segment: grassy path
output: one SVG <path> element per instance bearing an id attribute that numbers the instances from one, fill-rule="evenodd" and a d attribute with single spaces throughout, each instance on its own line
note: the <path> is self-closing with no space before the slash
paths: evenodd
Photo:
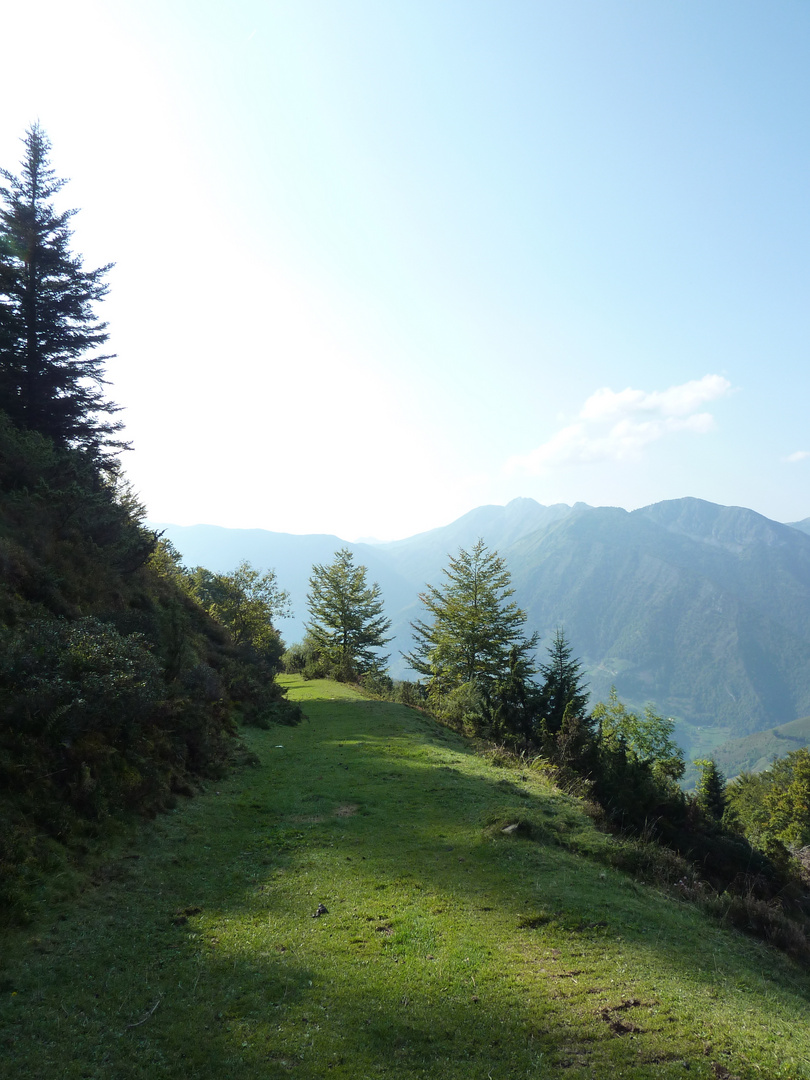
<path id="1" fill-rule="evenodd" d="M 405 707 L 362 700 L 334 684 L 289 681 L 308 717 L 298 728 L 247 733 L 258 764 L 246 767 L 150 826 L 100 868 L 83 896 L 6 940 L 0 982 L 0 1077 L 132 1080 L 147 1078 L 432 1078 L 470 1080 L 534 1077 L 810 1079 L 809 977 L 763 945 L 721 930 L 690 909 L 611 870 L 604 856 L 611 840 L 595 833 L 574 802 L 548 788 L 541 777 L 498 768 L 453 735 Z"/>

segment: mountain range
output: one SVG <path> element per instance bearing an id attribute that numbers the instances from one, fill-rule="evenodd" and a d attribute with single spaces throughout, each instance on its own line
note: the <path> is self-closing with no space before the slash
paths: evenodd
<path id="1" fill-rule="evenodd" d="M 582 664 L 594 703 L 616 686 L 620 698 L 635 708 L 648 703 L 677 721 L 676 735 L 690 756 L 708 753 L 721 743 L 810 715 L 810 519 L 792 524 L 777 523 L 749 509 L 723 506 L 692 498 L 665 501 L 632 511 L 582 504 L 545 506 L 523 497 L 502 506 L 482 506 L 447 525 L 394 543 L 349 543 L 329 535 L 299 535 L 208 526 L 153 525 L 177 546 L 187 566 L 203 565 L 216 572 L 230 571 L 243 558 L 260 568 L 275 568 L 280 586 L 290 591 L 295 617 L 280 626 L 288 644 L 303 637 L 309 575 L 314 563 L 329 563 L 337 549 L 348 546 L 380 586 L 392 624 L 391 671 L 397 678 L 410 676 L 399 653 L 410 647 L 410 622 L 421 614 L 418 595 L 427 583 L 439 586 L 450 556 L 481 538 L 507 561 L 518 602 L 527 613 L 527 630 L 538 630 L 543 646 L 561 626 Z"/>

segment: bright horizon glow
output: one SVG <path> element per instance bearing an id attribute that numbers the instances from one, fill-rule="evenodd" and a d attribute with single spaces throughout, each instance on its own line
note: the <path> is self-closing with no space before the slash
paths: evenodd
<path id="1" fill-rule="evenodd" d="M 3 51 L 8 94 L 0 101 L 0 165 L 16 172 L 25 128 L 38 119 L 53 142 L 52 164 L 66 178 L 64 205 L 76 206 L 74 249 L 89 267 L 115 262 L 103 315 L 111 328 L 110 398 L 120 404 L 134 450 L 123 463 L 152 520 L 396 540 L 449 522 L 475 507 L 527 496 L 541 502 L 636 507 L 685 495 L 750 508 L 782 522 L 810 516 L 810 453 L 807 449 L 810 223 L 807 195 L 810 8 L 792 0 L 773 8 L 745 0 L 687 5 L 668 0 L 643 7 L 625 0 L 508 0 L 495 6 L 482 0 L 238 0 L 226 7 L 183 0 L 44 0 L 3 12 L 6 43 L 36 41 L 36 55 L 12 45 Z"/>

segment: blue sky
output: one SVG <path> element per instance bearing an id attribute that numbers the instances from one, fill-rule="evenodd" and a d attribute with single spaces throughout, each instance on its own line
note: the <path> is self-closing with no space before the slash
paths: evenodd
<path id="1" fill-rule="evenodd" d="M 90 266 L 115 260 L 106 312 L 117 357 L 107 370 L 134 446 L 124 465 L 152 520 L 395 538 L 446 523 L 475 506 L 527 495 L 541 501 L 635 506 L 687 495 L 747 506 L 782 521 L 810 516 L 810 433 L 807 428 L 810 267 L 810 7 L 803 3 L 576 0 L 285 0 L 42 2 L 4 15 L 4 96 L 0 103 L 0 163 L 17 166 L 20 134 L 37 117 L 51 136 L 55 168 L 71 179 L 64 200 L 77 207 L 75 246 Z"/>

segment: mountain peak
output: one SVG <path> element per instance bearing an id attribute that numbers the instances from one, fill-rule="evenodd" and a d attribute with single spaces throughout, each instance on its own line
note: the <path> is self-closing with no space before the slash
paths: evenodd
<path id="1" fill-rule="evenodd" d="M 794 530 L 791 526 L 778 523 L 750 509 L 737 506 L 726 506 L 691 497 L 664 501 L 632 512 L 670 531 L 705 543 L 738 552 L 757 544 L 771 545 L 788 543 Z"/>

